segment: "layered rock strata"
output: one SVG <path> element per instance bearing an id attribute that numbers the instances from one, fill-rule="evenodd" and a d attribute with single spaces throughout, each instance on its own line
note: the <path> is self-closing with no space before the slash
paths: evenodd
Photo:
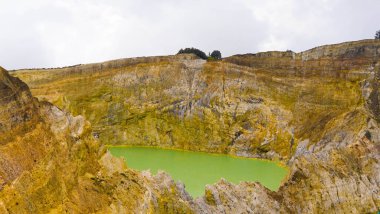
<path id="1" fill-rule="evenodd" d="M 82 116 L 74 117 L 47 102 L 40 102 L 32 97 L 27 85 L 16 78 L 10 76 L 2 67 L 0 73 L 1 114 L 0 123 L 4 124 L 0 133 L 0 213 L 160 213 L 192 213 L 189 198 L 182 185 L 174 183 L 169 176 L 163 173 L 153 176 L 148 173 L 142 174 L 130 169 L 127 169 L 123 160 L 115 159 L 92 137 L 89 123 L 84 120 Z"/>
<path id="2" fill-rule="evenodd" d="M 190 55 L 150 58 L 127 64 L 109 63 L 107 68 L 91 69 L 91 66 L 59 69 L 17 71 L 12 74 L 21 78 L 31 86 L 33 94 L 41 100 L 47 100 L 77 115 L 81 114 L 93 124 L 93 129 L 81 115 L 75 117 L 46 102 L 36 100 L 30 94 L 26 85 L 2 71 L 0 89 L 0 94 L 6 98 L 1 111 L 8 112 L 0 117 L 1 131 L 1 175 L 0 209 L 9 213 L 28 212 L 78 212 L 121 213 L 125 212 L 224 213 L 356 213 L 375 212 L 380 209 L 380 158 L 379 111 L 380 42 L 373 39 L 319 47 L 302 53 L 274 52 L 235 56 L 216 62 L 205 62 Z M 278 191 L 273 192 L 257 183 L 244 182 L 236 186 L 223 180 L 216 184 L 207 186 L 203 197 L 192 199 L 183 189 L 183 185 L 174 183 L 165 173 L 153 176 L 126 168 L 121 161 L 110 157 L 95 138 L 104 143 L 148 145 L 233 154 L 243 156 L 278 159 L 289 166 L 290 173 Z"/>

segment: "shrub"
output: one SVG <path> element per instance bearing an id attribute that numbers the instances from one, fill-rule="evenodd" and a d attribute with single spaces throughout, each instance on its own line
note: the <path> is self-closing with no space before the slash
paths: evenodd
<path id="1" fill-rule="evenodd" d="M 375 35 L 375 39 L 380 39 L 380 30 L 378 30 Z"/>
<path id="2" fill-rule="evenodd" d="M 210 56 L 215 59 L 220 60 L 222 57 L 221 52 L 217 50 L 214 50 L 211 54 Z"/>
<path id="3" fill-rule="evenodd" d="M 180 49 L 178 53 L 176 54 L 181 54 L 192 53 L 203 59 L 207 59 L 208 58 L 206 54 L 202 51 L 196 48 L 187 48 L 183 49 Z"/>

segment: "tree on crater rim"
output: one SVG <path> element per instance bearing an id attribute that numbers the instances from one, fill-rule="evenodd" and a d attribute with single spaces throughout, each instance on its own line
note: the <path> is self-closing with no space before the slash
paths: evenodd
<path id="1" fill-rule="evenodd" d="M 210 56 L 215 59 L 220 60 L 222 57 L 221 52 L 218 50 L 214 50 L 211 54 Z"/>
<path id="2" fill-rule="evenodd" d="M 176 54 L 183 54 L 192 53 L 203 59 L 207 59 L 207 55 L 202 51 L 196 48 L 186 48 L 184 49 L 180 49 L 178 53 Z"/>

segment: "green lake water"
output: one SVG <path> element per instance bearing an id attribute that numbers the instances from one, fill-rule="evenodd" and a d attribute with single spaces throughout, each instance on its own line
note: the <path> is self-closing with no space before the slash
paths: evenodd
<path id="1" fill-rule="evenodd" d="M 237 158 L 226 155 L 221 155 L 197 152 L 171 150 L 145 147 L 109 147 L 111 154 L 117 157 L 124 157 L 128 167 L 138 170 L 146 170 L 150 169 L 154 175 L 159 170 L 165 171 L 172 176 L 174 180 L 184 182 L 186 189 L 194 198 L 204 194 L 204 189 L 206 184 L 213 184 L 222 178 L 236 184 L 242 181 L 257 181 L 272 190 L 277 190 L 281 182 L 289 171 L 273 162 L 262 160 L 243 158 Z"/>

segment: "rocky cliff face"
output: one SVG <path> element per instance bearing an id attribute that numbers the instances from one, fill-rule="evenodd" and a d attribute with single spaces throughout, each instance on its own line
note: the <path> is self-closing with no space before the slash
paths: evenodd
<path id="1" fill-rule="evenodd" d="M 259 69 L 265 69 L 270 72 L 285 75 L 311 76 L 314 75 L 320 76 L 320 75 L 346 78 L 355 77 L 361 77 L 369 74 L 368 70 L 376 61 L 380 54 L 380 51 L 378 41 L 372 40 L 361 40 L 363 41 L 351 42 L 347 42 L 339 44 L 322 46 L 298 53 L 291 52 L 293 51 L 281 52 L 275 51 L 252 54 L 238 55 L 226 58 L 224 61 L 230 62 L 241 65 L 252 67 Z"/>
<path id="2" fill-rule="evenodd" d="M 242 183 L 236 186 L 222 181 L 214 185 L 206 187 L 205 197 L 197 199 L 197 211 L 211 213 L 227 211 L 227 213 L 321 213 L 359 213 L 374 212 L 379 209 L 379 186 L 380 170 L 379 130 L 378 126 L 373 119 L 369 119 L 366 125 L 364 112 L 356 111 L 344 116 L 342 123 L 338 125 L 336 132 L 326 134 L 323 140 L 312 146 L 308 145 L 308 141 L 300 143 L 296 152 L 289 164 L 290 168 L 290 174 L 287 180 L 277 192 L 272 192 L 254 183 Z M 363 121 L 363 126 L 361 131 L 352 130 L 349 124 Z"/>
<path id="3" fill-rule="evenodd" d="M 5 133 L 21 133 L 16 136 L 30 136 L 24 133 L 47 131 L 52 137 L 37 142 L 50 142 L 51 149 L 63 144 L 59 157 L 71 160 L 64 164 L 58 157 L 54 163 L 47 161 L 56 156 L 45 146 L 41 147 L 41 160 L 15 168 L 20 169 L 12 177 L 4 173 L 2 194 L 4 207 L 14 212 L 32 207 L 26 199 L 45 202 L 33 210 L 66 209 L 95 212 L 152 211 L 214 213 L 298 213 L 323 212 L 352 213 L 375 212 L 380 208 L 380 196 L 379 75 L 379 60 L 380 42 L 374 39 L 319 47 L 302 53 L 274 52 L 235 56 L 216 62 L 206 62 L 189 55 L 149 58 L 128 59 L 90 65 L 83 65 L 59 69 L 23 70 L 12 73 L 30 85 L 32 93 L 41 100 L 47 100 L 77 115 L 84 115 L 93 125 L 92 131 L 81 116 L 74 117 L 45 102 L 36 102 L 28 108 L 30 112 L 38 112 L 33 120 L 28 117 L 15 119 L 13 127 L 32 121 L 40 121 L 32 131 L 8 127 Z M 234 186 L 225 181 L 207 187 L 204 197 L 193 200 L 184 192 L 180 184 L 176 184 L 163 174 L 154 177 L 137 173 L 111 161 L 92 136 L 107 144 L 130 144 L 159 146 L 282 160 L 290 169 L 289 176 L 277 192 L 273 192 L 256 183 L 243 183 Z M 25 183 L 37 180 L 35 186 L 26 187 L 21 185 L 21 177 Z M 64 176 L 63 170 L 71 169 L 75 176 Z M 100 197 L 104 202 L 97 205 L 83 201 L 98 201 Z M 45 166 L 34 174 L 29 172 L 36 170 L 38 166 Z M 46 200 L 40 195 L 55 195 Z M 15 101 L 11 106 L 25 106 Z M 20 185 L 10 184 L 16 178 Z M 56 186 L 59 192 L 54 192 L 50 186 Z M 10 142 L 14 134 L 10 135 L 5 142 Z M 22 195 L 10 197 L 15 192 Z M 28 196 L 35 194 L 36 198 Z"/>
<path id="4" fill-rule="evenodd" d="M 80 116 L 74 117 L 47 102 L 40 102 L 32 97 L 27 85 L 16 78 L 10 76 L 2 67 L 0 72 L 0 92 L 2 100 L 0 124 L 3 124 L 0 134 L 0 213 L 147 213 L 151 212 L 172 213 L 191 213 L 189 198 L 182 185 L 173 182 L 168 175 L 161 173 L 152 177 L 149 173 L 141 174 L 126 168 L 123 160 L 115 159 L 92 137 L 89 124 Z"/>
<path id="5" fill-rule="evenodd" d="M 18 71 L 13 74 L 29 84 L 34 95 L 41 99 L 45 99 L 77 115 L 84 115 L 93 125 L 95 135 L 100 137 L 101 141 L 110 144 L 131 144 L 170 147 L 211 152 L 228 153 L 244 156 L 289 160 L 295 151 L 298 142 L 309 139 L 312 145 L 322 139 L 322 134 L 328 131 L 328 124 L 340 116 L 363 104 L 362 94 L 360 84 L 368 77 L 380 51 L 379 41 L 371 40 L 319 47 L 301 53 L 281 52 L 271 52 L 229 57 L 221 62 L 207 62 L 197 59 L 190 55 L 128 59 L 57 69 Z"/>

